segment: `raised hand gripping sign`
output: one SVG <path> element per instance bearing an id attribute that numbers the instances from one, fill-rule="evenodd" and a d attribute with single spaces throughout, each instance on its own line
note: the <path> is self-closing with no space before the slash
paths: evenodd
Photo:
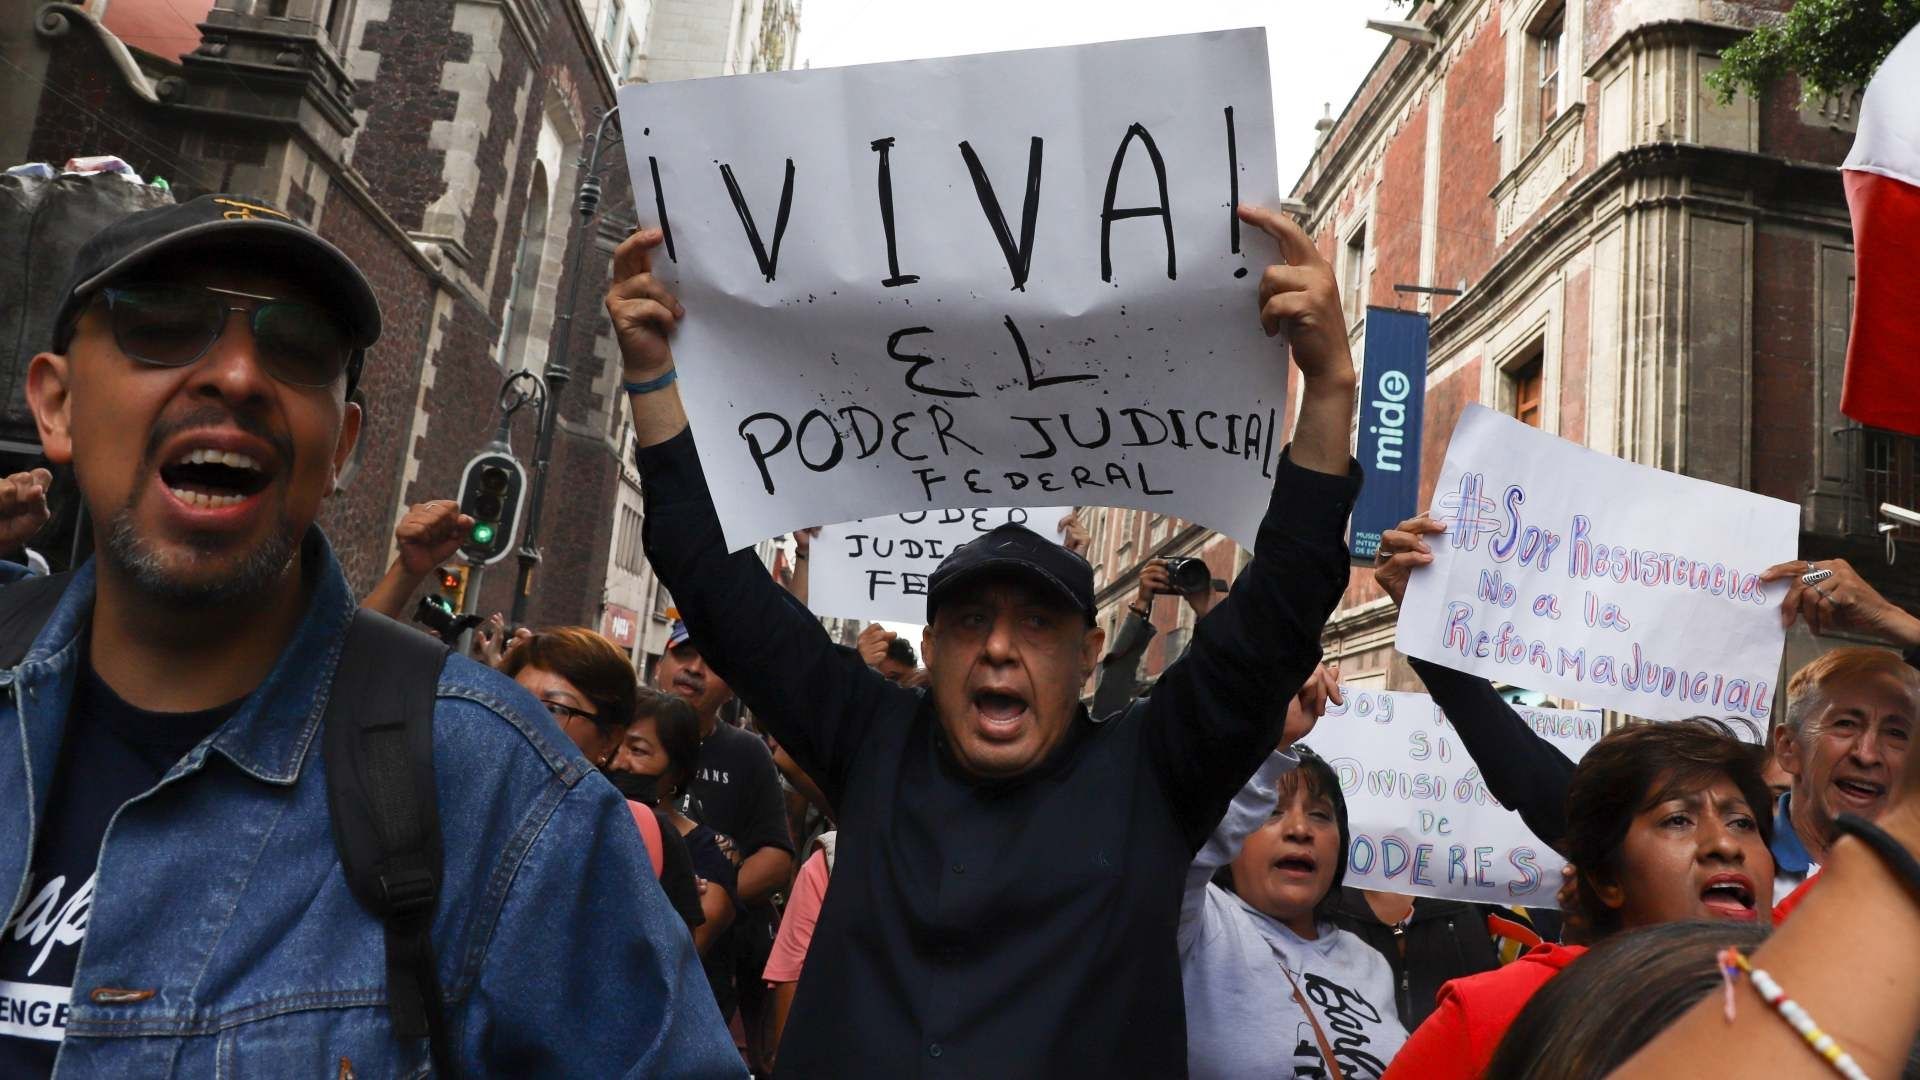
<path id="1" fill-rule="evenodd" d="M 1519 814 L 1494 800 L 1450 722 L 1427 694 L 1343 688 L 1344 704 L 1331 706 L 1304 742 L 1333 767 L 1348 806 L 1351 839 L 1346 883 L 1359 888 L 1493 904 L 1554 908 L 1563 860 L 1527 829 Z M 1603 732 L 1599 710 L 1572 711 L 1522 708 L 1518 710 L 1537 733 L 1576 764 Z"/>
<path id="2" fill-rule="evenodd" d="M 1278 198 L 1264 32 L 1258 29 L 934 60 L 622 87 L 622 131 L 641 217 L 667 232 L 654 264 L 687 309 L 673 342 L 684 400 L 728 543 L 736 547 L 814 523 L 936 508 L 1084 503 L 1140 507 L 1207 523 L 1250 547 L 1270 493 L 1285 406 L 1287 354 L 1257 324 L 1259 272 L 1277 259 L 1272 241 L 1233 216 L 1236 201 L 1271 205 Z"/>
<path id="3" fill-rule="evenodd" d="M 1023 525 L 1044 536 L 1059 539 L 1057 524 L 1072 507 L 937 509 L 862 520 L 824 527 L 812 543 L 808 588 L 809 608 L 822 614 L 873 621 L 920 623 L 926 622 L 927 582 L 935 567 L 956 548 L 1006 523 Z"/>
<path id="4" fill-rule="evenodd" d="M 1766 731 L 1784 645 L 1778 610 L 1786 584 L 1763 585 L 1757 576 L 1771 565 L 1795 558 L 1799 509 L 1786 502 L 1620 460 L 1572 444 L 1476 404 L 1458 421 L 1436 489 L 1433 516 L 1448 532 L 1427 538 L 1435 561 L 1413 574 L 1400 609 L 1396 644 L 1404 653 L 1474 674 L 1654 719 L 1709 715 L 1746 718 L 1760 735 Z"/>

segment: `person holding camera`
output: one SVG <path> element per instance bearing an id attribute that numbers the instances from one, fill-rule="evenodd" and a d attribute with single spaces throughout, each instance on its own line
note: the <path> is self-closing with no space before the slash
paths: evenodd
<path id="1" fill-rule="evenodd" d="M 1110 652 L 1101 662 L 1102 672 L 1089 710 L 1096 717 L 1107 717 L 1126 707 L 1135 696 L 1138 667 L 1157 631 L 1152 622 L 1153 602 L 1162 595 L 1179 595 L 1193 611 L 1196 622 L 1208 614 L 1226 593 L 1227 582 L 1214 578 L 1203 559 L 1187 557 L 1155 557 L 1142 566 L 1135 598 L 1128 604 L 1129 615 L 1118 634 Z"/>

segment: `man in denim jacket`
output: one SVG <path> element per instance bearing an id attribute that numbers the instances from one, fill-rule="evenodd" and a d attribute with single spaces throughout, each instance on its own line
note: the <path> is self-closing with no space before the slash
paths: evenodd
<path id="1" fill-rule="evenodd" d="M 0 934 L 0 1076 L 395 1076 L 428 1072 L 427 1040 L 397 1036 L 389 1019 L 384 927 L 350 895 L 336 853 L 318 732 L 355 601 L 315 519 L 359 435 L 360 409 L 346 400 L 380 320 L 371 288 L 346 256 L 269 205 L 234 196 L 208 196 L 112 224 L 82 248 L 48 351 L 31 359 L 28 398 L 49 460 L 72 466 L 93 526 L 98 557 L 78 571 L 23 663 L 0 674 L 0 782 L 0 879 L 13 914 Z M 441 671 L 433 727 L 445 872 L 432 937 L 456 1070 L 466 1075 L 735 1076 L 742 1074 L 683 927 L 659 891 L 628 810 L 529 695 L 492 671 L 456 656 Z"/>

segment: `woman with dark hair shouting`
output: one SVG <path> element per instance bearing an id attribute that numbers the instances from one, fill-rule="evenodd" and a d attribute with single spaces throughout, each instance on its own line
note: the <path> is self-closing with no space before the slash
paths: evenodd
<path id="1" fill-rule="evenodd" d="M 1241 791 L 1189 869 L 1177 935 L 1185 990 L 1189 1071 L 1194 1079 L 1332 1074 L 1351 1080 L 1380 1077 L 1406 1037 L 1394 1007 L 1393 976 L 1383 957 L 1360 939 L 1328 922 L 1325 910 L 1338 894 L 1350 841 L 1345 803 L 1332 768 L 1296 741 L 1310 731 L 1330 696 L 1338 704 L 1339 688 L 1323 666 L 1289 704 L 1282 743 Z"/>
<path id="2" fill-rule="evenodd" d="M 1563 851 L 1575 868 L 1575 913 L 1597 939 L 1626 930 L 1685 920 L 1710 919 L 1757 926 L 1770 924 L 1774 867 L 1769 848 L 1773 820 L 1766 814 L 1769 792 L 1762 777 L 1767 751 L 1740 738 L 1719 720 L 1690 720 L 1622 728 L 1598 741 L 1575 769 L 1568 793 Z M 1507 967 L 1447 983 L 1441 988 L 1438 1010 L 1412 1034 L 1390 1072 L 1390 1078 L 1471 1078 L 1481 1076 L 1514 1018 L 1537 990 L 1587 951 L 1582 946 L 1541 945 Z"/>

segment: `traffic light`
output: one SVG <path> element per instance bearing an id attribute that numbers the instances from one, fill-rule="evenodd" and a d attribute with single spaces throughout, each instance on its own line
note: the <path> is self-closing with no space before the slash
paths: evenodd
<path id="1" fill-rule="evenodd" d="M 461 481 L 460 512 L 474 518 L 474 523 L 461 550 L 471 564 L 485 566 L 504 558 L 510 547 L 528 484 L 525 469 L 509 454 L 487 450 L 468 462 Z"/>
<path id="2" fill-rule="evenodd" d="M 438 584 L 437 598 L 445 600 L 450 613 L 458 613 L 464 610 L 464 596 L 468 578 L 468 568 L 460 565 L 448 565 L 437 570 Z"/>

